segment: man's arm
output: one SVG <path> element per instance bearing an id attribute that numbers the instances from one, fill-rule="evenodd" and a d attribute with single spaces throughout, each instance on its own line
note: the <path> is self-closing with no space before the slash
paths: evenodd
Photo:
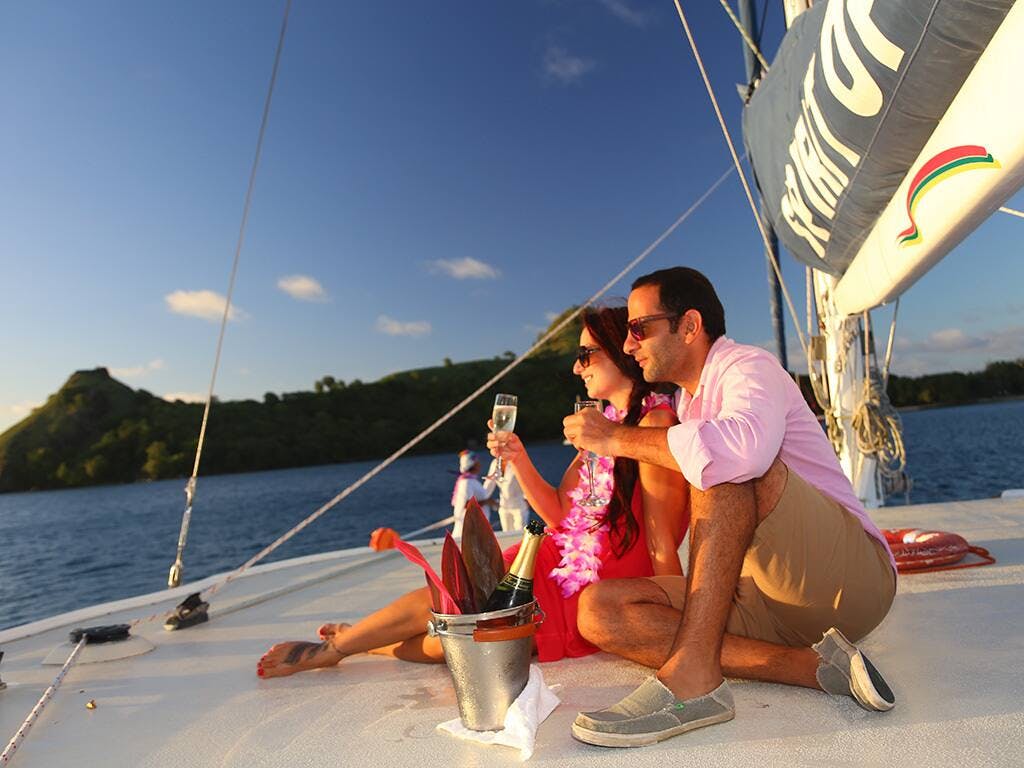
<path id="1" fill-rule="evenodd" d="M 755 358 L 737 362 L 722 373 L 719 381 L 721 409 L 709 419 L 687 419 L 670 429 L 667 441 L 681 471 L 691 485 L 701 490 L 724 483 L 740 483 L 759 477 L 764 474 L 778 455 L 784 439 L 786 428 L 786 388 L 793 383 L 774 360 Z"/>
<path id="2" fill-rule="evenodd" d="M 620 425 L 608 420 L 596 409 L 584 409 L 579 412 L 563 419 L 564 435 L 578 449 L 592 451 L 599 455 L 632 458 L 638 461 L 678 471 L 678 466 L 669 449 L 666 428 L 654 427 L 633 427 Z"/>

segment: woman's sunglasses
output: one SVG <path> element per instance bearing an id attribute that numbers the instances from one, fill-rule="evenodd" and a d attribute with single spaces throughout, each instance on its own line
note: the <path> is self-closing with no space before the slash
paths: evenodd
<path id="1" fill-rule="evenodd" d="M 576 359 L 581 368 L 585 369 L 590 365 L 591 359 L 591 355 L 595 352 L 600 351 L 601 348 L 597 346 L 592 347 L 580 346 L 577 352 Z"/>

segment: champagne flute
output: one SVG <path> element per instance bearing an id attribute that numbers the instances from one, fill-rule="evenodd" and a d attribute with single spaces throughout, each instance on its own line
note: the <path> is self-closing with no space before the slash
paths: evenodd
<path id="1" fill-rule="evenodd" d="M 589 495 L 584 499 L 579 502 L 580 506 L 587 507 L 597 508 L 605 506 L 609 503 L 609 500 L 596 495 L 594 485 L 594 474 L 598 458 L 597 454 L 591 451 L 585 451 L 585 458 L 588 470 L 589 486 Z M 597 400 L 578 400 L 574 405 L 574 412 L 578 413 L 582 410 L 588 408 L 601 409 L 601 401 Z"/>
<path id="2" fill-rule="evenodd" d="M 514 431 L 517 413 L 517 396 L 509 394 L 498 393 L 496 397 L 492 414 L 493 432 L 506 431 Z M 499 481 L 503 479 L 504 475 L 502 458 L 497 458 L 494 479 Z"/>

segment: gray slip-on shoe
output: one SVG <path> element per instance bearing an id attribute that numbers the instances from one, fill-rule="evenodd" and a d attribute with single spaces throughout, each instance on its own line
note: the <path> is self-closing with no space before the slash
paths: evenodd
<path id="1" fill-rule="evenodd" d="M 865 709 L 876 711 L 888 711 L 894 707 L 895 696 L 882 676 L 865 655 L 854 645 L 848 641 L 838 629 L 830 628 L 820 642 L 812 646 L 822 660 L 815 675 L 823 690 L 831 694 L 851 696 Z"/>
<path id="2" fill-rule="evenodd" d="M 595 712 L 579 713 L 572 727 L 572 734 L 576 739 L 594 745 L 612 747 L 637 747 L 655 743 L 694 729 L 731 720 L 735 715 L 735 707 L 731 691 L 724 680 L 719 687 L 707 694 L 683 701 L 677 700 L 674 694 L 655 677 L 651 677 L 632 693 L 613 706 Z"/>

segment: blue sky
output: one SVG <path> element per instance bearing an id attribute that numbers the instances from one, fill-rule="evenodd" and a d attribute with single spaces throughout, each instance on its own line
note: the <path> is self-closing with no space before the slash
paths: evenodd
<path id="1" fill-rule="evenodd" d="M 521 0 L 512 4 L 438 2 L 413 4 L 295 0 L 242 258 L 217 391 L 222 400 L 304 389 L 324 375 L 369 381 L 394 371 L 523 351 L 554 314 L 588 297 L 668 226 L 731 164 L 671 2 L 628 0 Z M 0 12 L 0 151 L 3 157 L 0 191 L 0 430 L 24 417 L 76 369 L 106 366 L 123 382 L 163 396 L 199 396 L 206 389 L 242 206 L 284 2 L 7 3 Z M 1024 221 L 997 214 L 903 298 L 894 371 L 901 373 L 979 369 L 989 360 L 1024 356 L 1024 267 L 1019 253 Z M 664 266 L 687 263 L 707 273 L 723 296 L 730 337 L 766 345 L 771 338 L 763 254 L 739 186 L 732 178 L 628 278 Z M 691 24 L 737 138 L 740 106 L 734 86 L 744 77 L 739 37 L 717 3 L 690 3 Z M 803 268 L 784 255 L 786 280 L 802 308 Z M 765 49 L 773 53 L 781 21 L 772 2 Z"/>

